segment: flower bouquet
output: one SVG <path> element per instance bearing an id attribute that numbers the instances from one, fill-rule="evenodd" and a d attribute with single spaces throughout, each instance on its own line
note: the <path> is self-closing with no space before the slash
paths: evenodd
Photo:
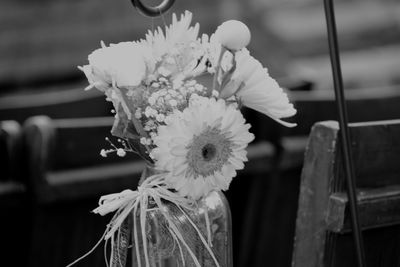
<path id="1" fill-rule="evenodd" d="M 199 24 L 191 26 L 192 13 L 186 11 L 178 20 L 174 14 L 172 24 L 163 31 L 160 27 L 153 32 L 149 31 L 144 39 L 134 42 L 124 42 L 108 46 L 104 45 L 89 55 L 89 64 L 79 68 L 85 73 L 90 84 L 86 89 L 96 88 L 105 93 L 107 101 L 113 102 L 115 118 L 111 133 L 120 138 L 120 146 L 111 143 L 111 148 L 102 150 L 101 155 L 105 157 L 113 152 L 122 157 L 128 152 L 138 153 L 148 164 L 136 191 L 128 189 L 120 193 L 103 196 L 94 212 L 103 215 L 114 212 L 114 216 L 106 230 L 103 239 L 110 241 L 112 247 L 108 265 L 115 266 L 125 266 L 128 261 L 137 266 L 162 266 L 167 263 L 171 266 L 231 266 L 230 216 L 229 207 L 220 190 L 227 190 L 232 179 L 247 161 L 246 148 L 254 138 L 240 111 L 240 107 L 245 106 L 258 111 L 289 127 L 296 125 L 280 120 L 295 114 L 295 110 L 284 92 L 258 61 L 252 57 L 246 47 L 250 40 L 250 32 L 246 25 L 238 21 L 228 21 L 219 26 L 212 36 L 204 34 L 199 38 Z M 195 79 L 204 75 L 210 75 L 210 86 L 205 86 Z"/>

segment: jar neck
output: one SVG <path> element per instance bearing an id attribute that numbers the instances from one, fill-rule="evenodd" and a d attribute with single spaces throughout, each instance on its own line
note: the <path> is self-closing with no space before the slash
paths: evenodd
<path id="1" fill-rule="evenodd" d="M 157 170 L 153 167 L 155 166 L 149 165 L 147 164 L 143 171 L 141 175 L 141 177 L 139 181 L 139 186 L 149 177 L 159 173 L 161 172 Z"/>

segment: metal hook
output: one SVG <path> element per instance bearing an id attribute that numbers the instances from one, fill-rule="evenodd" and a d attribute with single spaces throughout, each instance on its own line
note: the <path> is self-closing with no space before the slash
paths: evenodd
<path id="1" fill-rule="evenodd" d="M 172 6 L 174 4 L 175 0 L 163 0 L 163 2 L 157 6 L 153 7 L 151 6 L 147 6 L 142 3 L 142 0 L 131 0 L 132 3 L 135 8 L 141 13 L 146 16 L 151 17 L 156 17 L 161 15 L 169 10 Z"/>

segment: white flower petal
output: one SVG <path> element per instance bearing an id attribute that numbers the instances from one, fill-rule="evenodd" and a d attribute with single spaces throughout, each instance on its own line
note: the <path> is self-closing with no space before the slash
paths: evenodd
<path id="1" fill-rule="evenodd" d="M 239 159 L 235 157 L 231 157 L 227 160 L 236 168 L 234 169 L 240 170 L 244 168 L 244 164 L 243 161 L 242 161 Z"/>
<path id="2" fill-rule="evenodd" d="M 293 106 L 289 101 L 287 95 L 274 79 L 269 76 L 267 69 L 262 66 L 260 62 L 253 58 L 249 53 L 247 49 L 242 49 L 235 54 L 236 65 L 236 69 L 232 76 L 231 80 L 224 89 L 223 87 L 220 95 L 223 97 L 230 97 L 234 92 L 244 105 L 268 116 L 280 123 L 291 128 L 297 124 L 284 122 L 280 119 L 290 117 L 296 114 L 296 111 Z"/>

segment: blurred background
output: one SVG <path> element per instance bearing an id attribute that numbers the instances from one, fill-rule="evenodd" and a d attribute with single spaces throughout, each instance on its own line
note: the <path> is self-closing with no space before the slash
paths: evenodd
<path id="1" fill-rule="evenodd" d="M 100 158 L 97 153 L 105 146 L 104 137 L 109 135 L 112 119 L 109 106 L 102 95 L 94 90 L 83 92 L 88 82 L 76 66 L 87 64 L 87 57 L 103 40 L 106 44 L 142 38 L 147 30 L 164 23 L 162 18 L 149 19 L 139 14 L 128 0 L 63 0 L 21 1 L 1 0 L 0 5 L 0 118 L 1 124 L 0 147 L 0 227 L 6 232 L 0 245 L 0 257 L 11 266 L 63 266 L 80 256 L 94 245 L 100 237 L 109 218 L 100 218 L 88 212 L 97 205 L 97 196 L 135 186 L 138 176 L 143 165 L 135 157 L 107 159 Z M 172 11 L 179 14 L 186 10 L 193 12 L 193 22 L 200 22 L 200 32 L 211 34 L 219 24 L 228 19 L 243 20 L 253 33 L 249 50 L 288 91 L 289 97 L 298 110 L 298 115 L 291 119 L 299 124 L 298 128 L 286 129 L 252 111 L 244 111 L 258 140 L 249 149 L 250 162 L 226 194 L 231 206 L 233 223 L 234 257 L 235 266 L 290 266 L 291 262 L 301 170 L 307 137 L 314 122 L 336 118 L 323 3 L 315 0 L 218 0 L 177 0 L 172 9 L 164 18 L 169 25 Z M 335 1 L 344 83 L 349 103 L 349 114 L 351 121 L 363 121 L 399 118 L 400 82 L 400 2 L 396 0 L 371 1 L 367 0 Z M 104 262 L 101 248 L 78 266 L 102 266 Z M 160 2 L 155 0 L 145 2 L 152 6 Z"/>

